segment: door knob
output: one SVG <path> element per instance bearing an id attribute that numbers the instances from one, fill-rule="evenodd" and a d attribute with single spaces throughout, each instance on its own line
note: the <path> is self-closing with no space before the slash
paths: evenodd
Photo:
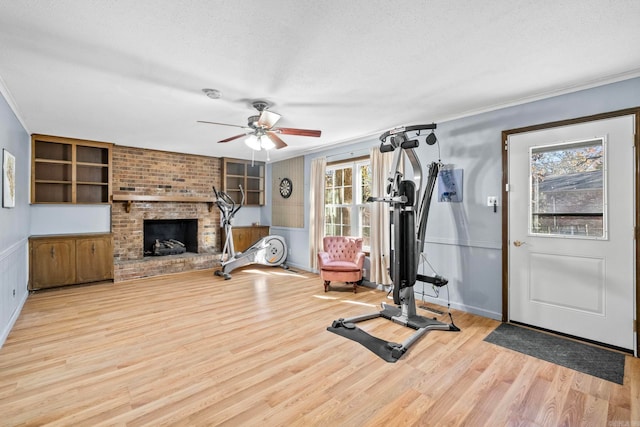
<path id="1" fill-rule="evenodd" d="M 519 240 L 515 240 L 513 243 L 514 246 L 519 247 L 525 244 L 526 244 L 526 242 L 520 241 Z"/>

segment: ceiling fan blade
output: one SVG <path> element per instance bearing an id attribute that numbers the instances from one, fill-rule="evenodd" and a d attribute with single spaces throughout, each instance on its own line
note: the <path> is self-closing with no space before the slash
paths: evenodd
<path id="1" fill-rule="evenodd" d="M 229 142 L 242 137 L 248 134 L 249 133 L 245 133 L 243 134 L 242 134 L 230 137 L 223 140 L 218 141 L 218 143 L 224 143 Z"/>
<path id="2" fill-rule="evenodd" d="M 298 128 L 278 128 L 272 130 L 280 134 L 293 135 L 313 137 L 321 137 L 321 130 L 296 129 Z"/>
<path id="3" fill-rule="evenodd" d="M 271 129 L 281 117 L 279 114 L 265 110 L 263 110 L 260 115 L 260 117 L 258 121 L 258 125 L 267 129 Z"/>
<path id="4" fill-rule="evenodd" d="M 275 145 L 275 149 L 280 149 L 286 147 L 287 145 L 276 133 L 271 131 L 267 131 L 266 134 L 269 138 Z"/>
<path id="5" fill-rule="evenodd" d="M 214 122 L 208 121 L 203 121 L 199 120 L 196 122 L 201 123 L 210 124 L 227 126 L 234 127 L 235 127 L 246 129 L 250 129 L 245 126 L 235 125 L 223 123 Z"/>

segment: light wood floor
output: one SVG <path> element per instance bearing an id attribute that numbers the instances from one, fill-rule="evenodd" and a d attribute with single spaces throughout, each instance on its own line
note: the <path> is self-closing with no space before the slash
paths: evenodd
<path id="1" fill-rule="evenodd" d="M 483 338 L 498 325 L 497 321 L 454 311 L 454 319 L 462 332 L 429 332 L 395 364 L 385 362 L 360 345 L 325 330 L 334 319 L 378 311 L 380 302 L 387 301 L 385 293 L 361 287 L 358 293 L 334 291 L 325 294 L 319 276 L 264 267 L 235 272 L 229 282 L 214 276 L 210 270 L 118 283 L 59 289 L 30 295 L 14 328 L 0 352 L 0 426 L 36 425 L 87 426 L 107 425 L 356 426 L 464 425 L 477 426 L 536 425 L 545 426 L 640 426 L 640 362 L 627 355 L 624 386 L 614 384 L 484 342 Z M 382 318 L 358 324 L 378 337 L 400 342 L 413 332 Z"/>

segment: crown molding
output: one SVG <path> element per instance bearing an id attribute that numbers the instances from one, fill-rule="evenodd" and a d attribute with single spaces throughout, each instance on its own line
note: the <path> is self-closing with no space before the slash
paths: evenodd
<path id="1" fill-rule="evenodd" d="M 23 119 L 17 104 L 14 99 L 1 76 L 0 77 L 0 92 L 6 101 L 12 111 L 27 133 L 31 134 L 24 120 Z"/>

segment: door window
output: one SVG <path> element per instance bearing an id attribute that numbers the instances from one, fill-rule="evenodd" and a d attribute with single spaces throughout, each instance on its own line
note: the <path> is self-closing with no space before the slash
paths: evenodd
<path id="1" fill-rule="evenodd" d="M 535 147 L 530 148 L 530 176 L 529 235 L 554 236 L 606 239 L 606 225 L 605 142 L 603 137 L 590 140 Z"/>

